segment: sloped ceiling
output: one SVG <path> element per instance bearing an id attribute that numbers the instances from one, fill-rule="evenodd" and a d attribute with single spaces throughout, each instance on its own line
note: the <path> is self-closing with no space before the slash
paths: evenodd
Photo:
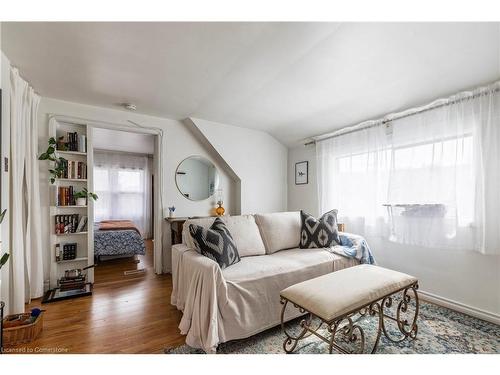
<path id="1" fill-rule="evenodd" d="M 499 79 L 500 75 L 500 23 L 2 23 L 2 50 L 42 96 L 101 106 L 114 106 L 123 102 L 134 102 L 141 113 L 179 119 L 193 117 L 266 131 L 288 146 L 294 145 L 308 137 L 327 132 L 390 112 L 425 103 L 436 98 Z"/>

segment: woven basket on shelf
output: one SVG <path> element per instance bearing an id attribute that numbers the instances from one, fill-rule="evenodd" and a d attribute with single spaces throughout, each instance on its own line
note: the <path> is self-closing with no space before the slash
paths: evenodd
<path id="1" fill-rule="evenodd" d="M 5 328 L 5 323 L 9 316 L 4 318 L 3 339 L 3 345 L 6 347 L 30 342 L 37 338 L 43 328 L 43 311 L 34 322 L 30 324 L 14 327 L 9 328 Z M 30 313 L 23 314 L 23 319 L 29 319 Z"/>

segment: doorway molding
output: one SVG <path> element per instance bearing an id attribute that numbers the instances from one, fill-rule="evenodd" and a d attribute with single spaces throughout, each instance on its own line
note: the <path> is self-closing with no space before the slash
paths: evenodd
<path id="1" fill-rule="evenodd" d="M 162 157 L 164 150 L 164 133 L 163 129 L 154 127 L 142 126 L 131 120 L 127 120 L 127 123 L 118 123 L 64 115 L 62 114 L 48 113 L 48 121 L 54 119 L 57 121 L 73 123 L 87 126 L 87 134 L 90 134 L 90 139 L 92 139 L 93 133 L 93 129 L 97 128 L 128 132 L 151 135 L 155 136 L 155 147 L 153 153 L 153 170 L 155 175 L 154 182 L 154 194 L 153 198 L 155 203 L 160 207 L 154 210 L 153 246 L 154 270 L 156 274 L 162 274 L 164 261 L 162 248 L 163 228 L 163 188 L 162 184 L 163 178 Z M 89 176 L 89 190 L 92 191 L 93 187 L 93 171 L 91 176 Z M 92 246 L 91 254 L 89 254 L 89 258 L 95 254 Z M 91 272 L 88 277 L 93 281 L 93 272 Z M 93 218 L 93 207 L 92 205 L 92 220 Z M 92 155 L 94 150 L 90 150 Z M 91 160 L 93 161 L 93 154 Z"/>

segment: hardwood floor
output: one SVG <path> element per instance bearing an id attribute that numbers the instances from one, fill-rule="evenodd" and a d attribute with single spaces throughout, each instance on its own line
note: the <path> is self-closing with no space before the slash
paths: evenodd
<path id="1" fill-rule="evenodd" d="M 86 353 L 162 353 L 165 348 L 184 344 L 185 337 L 180 334 L 178 329 L 181 313 L 169 303 L 172 286 L 171 275 L 155 275 L 152 266 L 152 242 L 147 240 L 147 256 L 140 256 L 141 262 L 137 264 L 125 259 L 102 262 L 95 270 L 95 282 L 93 296 L 41 305 L 46 311 L 44 317 L 44 328 L 39 338 L 29 344 L 16 347 L 21 353 L 26 348 L 35 352 Z M 146 274 L 123 276 L 123 270 L 131 270 L 146 267 Z M 30 307 L 40 307 L 40 300 L 31 302 Z M 5 350 L 12 351 L 12 347 Z"/>

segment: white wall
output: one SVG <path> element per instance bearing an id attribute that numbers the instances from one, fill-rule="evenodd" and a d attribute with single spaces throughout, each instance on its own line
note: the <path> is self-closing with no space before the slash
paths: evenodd
<path id="1" fill-rule="evenodd" d="M 212 122 L 200 119 L 190 118 L 194 124 L 226 161 L 241 180 L 241 213 L 272 212 L 283 211 L 287 209 L 287 148 L 273 137 L 266 133 L 260 131 Z"/>
<path id="2" fill-rule="evenodd" d="M 411 274 L 418 277 L 421 290 L 435 295 L 440 299 L 444 299 L 461 304 L 466 308 L 500 318 L 500 256 L 485 256 L 476 252 L 448 251 L 396 244 L 380 238 L 367 237 L 368 242 L 379 265 Z M 306 209 L 317 215 L 317 201 L 317 190 L 315 152 L 315 146 L 300 146 L 289 150 L 289 173 L 293 173 L 294 162 L 308 160 L 310 169 L 309 184 L 304 186 L 295 186 L 293 179 L 289 178 L 288 193 L 288 210 Z"/>
<path id="3" fill-rule="evenodd" d="M 289 149 L 288 158 L 288 210 L 293 211 L 303 210 L 313 215 L 318 216 L 318 196 L 316 180 L 316 163 L 315 146 L 300 146 L 295 148 Z M 303 161 L 308 161 L 309 176 L 308 177 L 309 183 L 302 185 L 295 185 L 295 164 Z"/>
<path id="4" fill-rule="evenodd" d="M 39 120 L 39 152 L 43 151 L 47 148 L 48 130 L 48 114 L 56 114 L 118 124 L 127 124 L 126 120 L 132 120 L 146 127 L 163 128 L 166 153 L 163 163 L 164 173 L 164 208 L 174 205 L 176 209 L 175 216 L 201 216 L 210 215 L 212 210 L 215 206 L 214 197 L 198 202 L 191 201 L 182 196 L 175 185 L 175 171 L 179 163 L 187 157 L 194 154 L 204 156 L 213 162 L 220 172 L 220 183 L 224 190 L 225 207 L 231 215 L 234 211 L 234 182 L 219 161 L 218 156 L 208 152 L 205 146 L 195 138 L 182 122 L 174 120 L 149 116 L 117 110 L 79 104 L 48 98 L 42 98 L 40 105 Z M 45 255 L 44 270 L 45 279 L 48 279 L 50 255 L 48 232 L 49 198 L 47 162 L 40 162 L 40 188 L 42 211 L 42 240 L 46 245 L 47 251 Z M 170 253 L 170 234 L 168 225 L 165 221 L 164 228 L 163 245 L 165 258 L 164 271 L 170 271 L 169 257 Z"/>

